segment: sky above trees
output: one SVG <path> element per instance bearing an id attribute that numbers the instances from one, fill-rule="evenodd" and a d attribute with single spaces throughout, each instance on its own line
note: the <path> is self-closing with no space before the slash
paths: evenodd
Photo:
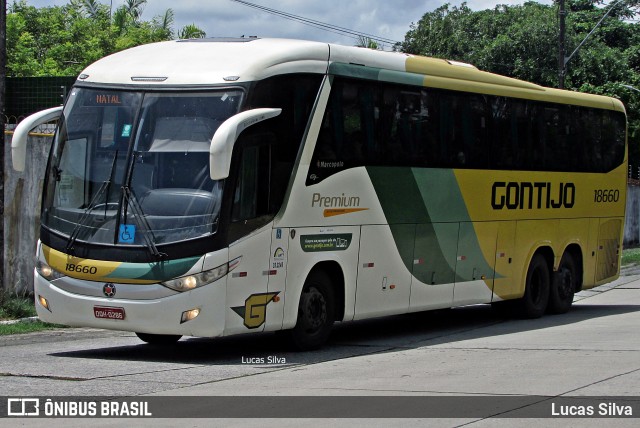
<path id="1" fill-rule="evenodd" d="M 175 27 L 181 28 L 189 24 L 194 24 L 205 31 L 208 36 L 227 37 L 250 36 L 294 38 L 352 45 L 356 43 L 355 39 L 302 24 L 251 8 L 230 0 L 215 0 L 211 1 L 193 0 L 149 0 L 144 8 L 142 18 L 148 20 L 170 8 L 174 11 Z M 252 3 L 311 19 L 398 41 L 402 41 L 412 22 L 417 22 L 424 14 L 446 3 L 459 6 L 462 1 L 426 0 L 350 0 L 327 0 L 319 2 L 292 0 L 248 0 Z M 474 10 L 492 8 L 497 4 L 522 4 L 523 0 L 470 0 L 467 5 Z M 27 0 L 27 4 L 38 7 L 67 4 L 69 0 Z M 112 0 L 114 9 L 124 4 L 124 0 Z M 539 3 L 551 4 L 553 0 L 540 0 Z M 109 5 L 109 0 L 101 0 L 104 4 Z"/>

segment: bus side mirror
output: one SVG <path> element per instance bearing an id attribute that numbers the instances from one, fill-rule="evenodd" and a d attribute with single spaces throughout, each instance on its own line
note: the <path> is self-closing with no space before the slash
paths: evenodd
<path id="1" fill-rule="evenodd" d="M 244 130 L 253 125 L 263 121 L 280 115 L 282 109 L 278 108 L 259 108 L 239 113 L 231 117 L 221 124 L 213 136 L 210 148 L 210 177 L 214 180 L 220 180 L 228 177 L 233 149 L 235 143 L 238 137 Z"/>
<path id="2" fill-rule="evenodd" d="M 34 128 L 40 125 L 53 120 L 58 119 L 61 115 L 63 107 L 61 106 L 40 111 L 27 117 L 20 122 L 15 129 L 14 132 L 11 145 L 12 155 L 12 164 L 15 171 L 24 171 L 26 159 L 26 150 L 28 135 Z"/>

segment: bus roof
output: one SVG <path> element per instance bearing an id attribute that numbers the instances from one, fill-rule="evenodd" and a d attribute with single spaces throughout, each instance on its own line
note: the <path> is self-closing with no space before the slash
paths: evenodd
<path id="1" fill-rule="evenodd" d="M 619 99 L 542 87 L 535 84 L 482 71 L 468 64 L 395 52 L 385 52 L 370 49 L 299 40 L 248 38 L 233 39 L 225 38 L 168 41 L 139 46 L 110 55 L 88 66 L 78 78 L 83 82 L 119 85 L 150 85 L 154 87 L 203 86 L 239 82 L 249 82 L 280 74 L 293 73 L 332 73 L 437 88 L 472 92 L 610 109 L 624 112 L 624 107 Z"/>

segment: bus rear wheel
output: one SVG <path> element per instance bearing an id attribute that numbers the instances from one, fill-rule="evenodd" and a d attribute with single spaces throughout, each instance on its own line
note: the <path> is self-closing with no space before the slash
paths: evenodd
<path id="1" fill-rule="evenodd" d="M 578 285 L 579 277 L 577 266 L 573 256 L 568 252 L 563 255 L 557 272 L 554 275 L 554 279 L 550 289 L 549 300 L 549 305 L 546 312 L 553 314 L 560 314 L 568 312 L 571 307 L 573 300 L 575 291 Z"/>
<path id="2" fill-rule="evenodd" d="M 136 334 L 140 340 L 149 344 L 156 345 L 169 345 L 177 342 L 182 336 L 180 335 L 164 335 L 160 334 L 138 333 L 136 331 L 135 335 Z"/>
<path id="3" fill-rule="evenodd" d="M 295 348 L 302 351 L 316 349 L 325 343 L 329 336 L 335 319 L 335 299 L 334 292 L 331 281 L 326 273 L 322 271 L 315 271 L 306 280 L 302 291 L 299 303 L 296 327 L 288 332 L 292 343 Z"/>
<path id="4" fill-rule="evenodd" d="M 550 287 L 550 275 L 549 266 L 546 260 L 542 254 L 535 254 L 531 261 L 527 272 L 524 295 L 518 302 L 518 314 L 525 318 L 539 318 L 544 314 L 549 301 Z"/>

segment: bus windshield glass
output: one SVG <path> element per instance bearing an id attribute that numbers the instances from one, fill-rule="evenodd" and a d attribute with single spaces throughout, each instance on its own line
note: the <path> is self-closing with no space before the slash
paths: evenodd
<path id="1" fill-rule="evenodd" d="M 193 92 L 137 92 L 83 88 L 74 88 L 66 105 L 53 146 L 47 173 L 47 183 L 43 195 L 43 226 L 68 238 L 68 250 L 76 240 L 99 244 L 152 246 L 202 237 L 216 232 L 224 180 L 211 180 L 209 169 L 209 148 L 212 137 L 221 123 L 238 111 L 242 96 L 240 90 L 228 90 Z"/>

